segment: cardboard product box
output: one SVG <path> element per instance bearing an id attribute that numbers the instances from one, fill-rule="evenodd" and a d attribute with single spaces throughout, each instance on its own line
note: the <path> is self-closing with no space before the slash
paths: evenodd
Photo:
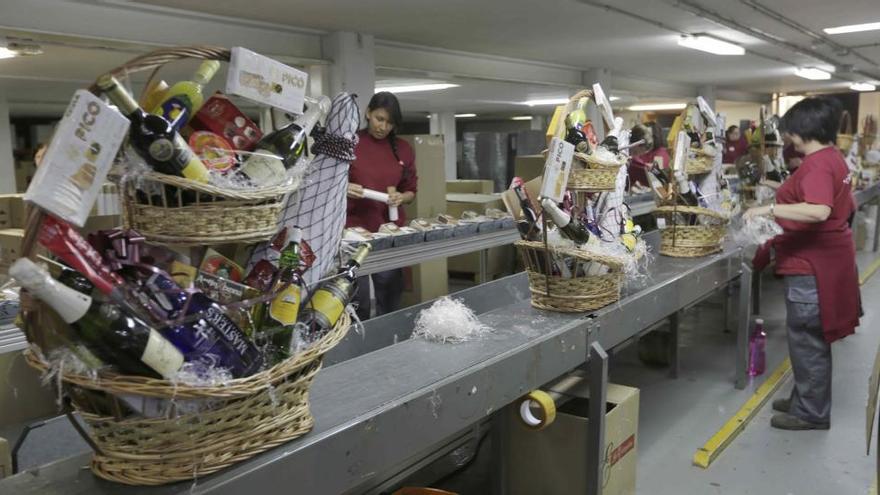
<path id="1" fill-rule="evenodd" d="M 56 397 L 52 387 L 42 385 L 40 373 L 28 366 L 21 352 L 9 352 L 0 354 L 0 369 L 4 370 L 4 379 L 0 385 L 0 428 L 27 423 L 57 414 Z M 0 447 L 0 466 L 3 465 L 2 447 Z"/>
<path id="2" fill-rule="evenodd" d="M 23 160 L 15 161 L 15 169 L 16 191 L 24 193 L 27 189 L 36 172 L 36 167 L 33 161 Z"/>
<path id="3" fill-rule="evenodd" d="M 493 181 L 489 180 L 471 179 L 473 180 L 461 179 L 455 180 L 447 180 L 446 185 L 446 190 L 447 194 L 451 193 L 476 194 L 492 194 L 494 186 Z"/>
<path id="4" fill-rule="evenodd" d="M 412 306 L 449 294 L 448 284 L 447 259 L 437 259 L 404 269 L 404 291 L 401 298 L 401 307 Z"/>
<path id="5" fill-rule="evenodd" d="M 12 228 L 23 228 L 25 221 L 25 208 L 23 199 L 24 193 L 17 193 L 15 194 L 0 194 L 0 230 Z"/>
<path id="6" fill-rule="evenodd" d="M 556 421 L 540 431 L 530 430 L 520 421 L 518 408 L 509 408 L 510 440 L 507 453 L 510 473 L 509 486 L 511 495 L 565 495 L 587 492 L 585 478 L 589 395 L 587 380 L 565 393 L 574 398 L 558 407 Z M 603 482 L 603 495 L 632 495 L 636 493 L 636 471 L 638 436 L 639 389 L 609 383 L 607 394 L 605 440 L 606 463 Z"/>
<path id="7" fill-rule="evenodd" d="M 8 229 L 0 230 L 0 271 L 5 273 L 13 262 L 21 256 L 21 246 L 24 236 L 24 230 L 19 228 Z"/>
<path id="8" fill-rule="evenodd" d="M 534 178 L 543 176 L 543 172 L 546 159 L 543 155 L 526 155 L 524 156 L 517 156 L 514 163 L 514 175 L 521 178 L 527 182 Z"/>
<path id="9" fill-rule="evenodd" d="M 446 196 L 446 213 L 459 220 L 463 212 L 468 210 L 483 214 L 487 208 L 494 208 L 504 210 L 504 206 L 500 194 L 484 194 L 462 193 L 448 193 Z"/>

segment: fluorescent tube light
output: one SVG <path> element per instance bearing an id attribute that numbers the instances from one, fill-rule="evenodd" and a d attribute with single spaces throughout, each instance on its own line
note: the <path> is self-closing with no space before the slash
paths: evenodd
<path id="1" fill-rule="evenodd" d="M 807 67 L 809 68 L 800 68 L 796 69 L 795 74 L 800 77 L 810 80 L 827 80 L 831 79 L 831 73 L 817 68 Z"/>
<path id="2" fill-rule="evenodd" d="M 526 115 L 524 116 L 515 116 L 511 118 L 511 120 L 518 121 L 529 121 L 533 120 L 533 116 Z"/>
<path id="3" fill-rule="evenodd" d="M 650 111 L 673 110 L 679 110 L 683 109 L 688 105 L 685 103 L 661 103 L 657 104 L 646 104 L 634 105 L 627 107 L 628 110 L 633 111 Z"/>
<path id="4" fill-rule="evenodd" d="M 13 58 L 19 55 L 17 52 L 9 49 L 9 48 L 2 46 L 0 46 L 0 59 L 4 59 Z"/>
<path id="5" fill-rule="evenodd" d="M 454 114 L 455 118 L 470 118 L 477 117 L 477 114 L 473 113 L 463 113 L 461 114 Z"/>
<path id="6" fill-rule="evenodd" d="M 611 102 L 620 100 L 622 98 L 615 96 L 609 96 L 609 101 L 611 101 Z"/>
<path id="7" fill-rule="evenodd" d="M 384 91 L 398 94 L 405 93 L 442 90 L 458 87 L 460 86 L 456 84 L 444 83 L 434 83 L 430 84 L 420 84 L 396 86 L 378 87 L 374 88 L 376 92 L 380 92 Z"/>
<path id="8" fill-rule="evenodd" d="M 862 92 L 868 91 L 868 92 L 876 90 L 876 86 L 873 84 L 862 82 L 855 82 L 850 85 L 850 89 L 854 91 L 864 91 Z"/>
<path id="9" fill-rule="evenodd" d="M 717 39 L 709 36 L 701 35 L 682 35 L 678 41 L 679 46 L 685 47 L 710 53 L 718 55 L 745 55 L 745 49 L 738 45 Z"/>
<path id="10" fill-rule="evenodd" d="M 848 25 L 823 29 L 824 32 L 828 34 L 842 34 L 858 32 L 880 30 L 880 22 L 873 22 L 871 23 Z"/>
<path id="11" fill-rule="evenodd" d="M 530 106 L 558 105 L 563 105 L 569 103 L 569 98 L 551 98 L 547 99 L 540 99 L 530 100 L 522 102 L 522 104 Z"/>

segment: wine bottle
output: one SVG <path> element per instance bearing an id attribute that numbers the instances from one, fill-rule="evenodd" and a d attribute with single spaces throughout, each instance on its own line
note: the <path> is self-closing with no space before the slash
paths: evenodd
<path id="1" fill-rule="evenodd" d="M 590 233 L 585 227 L 559 208 L 551 199 L 543 199 L 542 206 L 545 212 L 547 212 L 551 220 L 558 228 L 562 236 L 567 238 L 579 245 L 587 243 L 590 239 Z"/>
<path id="2" fill-rule="evenodd" d="M 532 206 L 527 193 L 522 186 L 518 185 L 513 188 L 519 203 L 522 213 L 524 219 L 517 222 L 517 226 L 523 239 L 532 241 L 537 240 L 539 228 L 538 227 L 538 218 Z"/>
<path id="3" fill-rule="evenodd" d="M 179 176 L 200 182 L 209 182 L 209 173 L 204 164 L 192 151 L 186 142 L 169 122 L 162 117 L 145 112 L 113 75 L 106 74 L 98 79 L 97 85 L 131 122 L 129 133 L 130 143 L 137 153 L 152 167 L 160 173 Z"/>
<path id="4" fill-rule="evenodd" d="M 203 87 L 212 79 L 220 67 L 220 62 L 212 60 L 201 62 L 191 81 L 181 81 L 176 83 L 164 92 L 162 101 L 150 109 L 150 113 L 163 117 L 176 131 L 180 131 L 197 112 L 201 107 L 204 101 Z"/>
<path id="5" fill-rule="evenodd" d="M 295 226 L 291 231 L 289 244 L 282 252 L 279 261 L 279 273 L 272 292 L 277 294 L 273 299 L 264 305 L 268 306 L 262 311 L 262 321 L 259 326 L 264 342 L 269 343 L 275 362 L 282 360 L 289 356 L 293 335 L 294 326 L 297 321 L 302 298 L 302 290 L 304 285 L 300 255 L 300 244 L 302 237 L 302 230 Z"/>
<path id="6" fill-rule="evenodd" d="M 587 121 L 587 117 L 586 110 L 589 99 L 585 97 L 579 99 L 576 108 L 570 112 L 566 118 L 566 127 L 580 130 Z"/>
<path id="7" fill-rule="evenodd" d="M 322 97 L 319 101 L 308 108 L 305 113 L 289 124 L 263 137 L 257 144 L 254 151 L 241 167 L 241 173 L 254 183 L 261 186 L 271 185 L 281 182 L 286 174 L 286 170 L 292 167 L 304 152 L 308 136 L 319 119 L 329 111 L 330 101 L 328 97 Z"/>
<path id="8" fill-rule="evenodd" d="M 124 373 L 171 378 L 183 365 L 184 357 L 177 348 L 160 334 L 139 320 L 128 316 L 117 306 L 111 303 L 98 302 L 88 295 L 59 283 L 44 270 L 26 258 L 21 258 L 11 266 L 9 272 L 21 285 L 37 298 L 48 304 L 77 334 L 100 359 L 116 366 Z"/>
<path id="9" fill-rule="evenodd" d="M 301 313 L 300 321 L 305 324 L 310 338 L 315 339 L 319 338 L 331 330 L 337 323 L 356 290 L 357 269 L 361 266 L 371 249 L 371 244 L 361 244 L 345 266 L 339 270 L 338 276 L 327 282 L 315 291 Z"/>
<path id="10" fill-rule="evenodd" d="M 675 176 L 679 189 L 679 195 L 686 206 L 699 206 L 699 200 L 692 189 L 690 182 L 684 174 L 676 171 Z"/>
<path id="11" fill-rule="evenodd" d="M 161 304 L 168 313 L 168 321 L 172 322 L 158 331 L 179 348 L 188 362 L 196 362 L 210 367 L 227 369 L 236 378 L 250 375 L 260 370 L 263 364 L 263 357 L 260 351 L 241 329 L 225 312 L 221 306 L 200 291 L 184 291 L 171 279 L 159 273 L 153 273 L 146 281 L 145 286 L 151 291 L 157 303 Z M 179 324 L 174 320 L 182 320 Z"/>

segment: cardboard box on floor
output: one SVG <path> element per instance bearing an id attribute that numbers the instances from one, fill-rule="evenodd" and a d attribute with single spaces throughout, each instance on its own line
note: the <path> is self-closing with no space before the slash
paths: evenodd
<path id="1" fill-rule="evenodd" d="M 587 457 L 587 437 L 589 394 L 589 381 L 585 380 L 578 386 L 564 393 L 575 398 L 559 406 L 555 422 L 539 432 L 525 427 L 519 418 L 518 408 L 511 408 L 508 416 L 510 436 L 509 447 L 507 452 L 510 477 L 509 486 L 511 495 L 568 495 L 576 493 L 587 493 L 585 472 Z M 638 434 L 639 389 L 609 383 L 607 393 L 605 438 L 606 466 L 604 470 L 603 495 L 635 495 Z"/>
<path id="2" fill-rule="evenodd" d="M 446 185 L 446 190 L 447 194 L 452 193 L 461 193 L 465 194 L 469 193 L 476 194 L 492 194 L 494 191 L 493 181 L 476 179 L 472 180 L 466 179 L 459 179 L 455 180 L 447 180 Z"/>
<path id="3" fill-rule="evenodd" d="M 482 214 L 489 208 L 505 209 L 500 194 L 480 194 L 448 193 L 446 197 L 447 201 L 447 213 L 456 218 L 460 218 L 463 212 L 469 210 Z M 488 281 L 496 278 L 511 271 L 513 260 L 513 249 L 509 246 L 500 246 L 489 249 L 487 271 Z M 471 274 L 475 275 L 479 273 L 479 252 L 475 252 L 448 258 L 448 271 L 453 272 Z"/>
<path id="4" fill-rule="evenodd" d="M 399 136 L 413 147 L 418 178 L 418 190 L 414 202 L 403 207 L 408 220 L 419 218 L 435 218 L 446 211 L 446 182 L 444 156 L 444 141 L 442 136 L 436 135 Z M 448 294 L 447 259 L 440 259 L 423 263 L 413 267 L 405 273 L 405 288 L 402 298 L 402 305 L 413 305 Z"/>
<path id="5" fill-rule="evenodd" d="M 522 156 L 517 156 L 514 163 L 514 176 L 522 178 L 525 182 L 535 177 L 543 176 L 543 172 L 546 159 L 543 155 L 526 155 Z"/>

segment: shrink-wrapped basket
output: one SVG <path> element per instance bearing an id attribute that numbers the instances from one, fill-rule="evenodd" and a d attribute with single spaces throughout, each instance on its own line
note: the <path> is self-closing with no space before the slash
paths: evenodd
<path id="1" fill-rule="evenodd" d="M 623 275 L 623 262 L 615 257 L 573 248 L 547 248 L 543 242 L 517 241 L 515 244 L 522 258 L 528 275 L 532 306 L 541 309 L 562 312 L 582 312 L 596 310 L 619 300 Z M 576 267 L 577 263 L 583 263 L 602 266 L 605 273 L 598 275 L 586 275 L 578 273 L 576 268 L 569 278 L 556 273 L 552 264 L 557 262 L 569 263 Z M 548 276 L 547 264 L 548 260 L 552 266 Z"/>
<path id="2" fill-rule="evenodd" d="M 685 164 L 685 171 L 687 175 L 696 175 L 705 174 L 711 172 L 714 166 L 715 156 L 706 153 L 701 150 L 692 151 L 692 156 L 689 156 Z"/>
<path id="3" fill-rule="evenodd" d="M 653 212 L 656 217 L 664 219 L 666 225 L 661 231 L 661 239 L 660 254 L 672 257 L 683 257 L 687 258 L 700 257 L 722 251 L 722 241 L 726 234 L 728 219 L 726 215 L 706 208 L 686 206 L 660 206 Z M 693 219 L 693 225 L 681 225 L 681 217 Z"/>
<path id="4" fill-rule="evenodd" d="M 257 188 L 234 188 L 202 183 L 185 178 L 157 173 L 144 173 L 135 179 L 122 174 L 115 179 L 120 183 L 123 219 L 125 226 L 136 230 L 152 242 L 168 245 L 189 246 L 203 244 L 238 243 L 253 243 L 269 240 L 277 229 L 277 221 L 288 194 L 295 192 L 300 185 L 299 180 L 292 179 L 281 185 Z M 160 49 L 138 57 L 111 71 L 112 75 L 125 76 L 137 72 L 152 71 L 151 79 L 163 65 L 177 60 L 194 59 L 230 61 L 230 49 L 204 46 Z M 138 191 L 153 191 L 159 194 L 138 194 Z"/>

